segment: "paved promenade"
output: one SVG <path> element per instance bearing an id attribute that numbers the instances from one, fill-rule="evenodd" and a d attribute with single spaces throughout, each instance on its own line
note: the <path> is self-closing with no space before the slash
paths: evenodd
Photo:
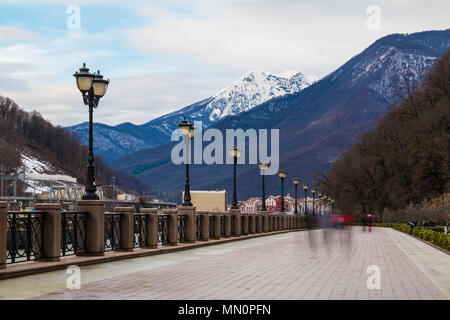
<path id="1" fill-rule="evenodd" d="M 294 232 L 172 253 L 81 267 L 81 290 L 66 290 L 67 275 L 64 270 L 0 281 L 0 299 L 21 299 L 25 298 L 40 299 L 450 299 L 450 255 L 443 252 L 407 235 L 391 229 L 377 228 L 371 233 L 363 233 L 360 227 L 345 230 L 334 230 L 327 232 L 321 230 Z M 367 279 L 372 275 L 367 272 L 367 268 L 374 265 L 380 268 L 380 288 L 368 290 Z"/>

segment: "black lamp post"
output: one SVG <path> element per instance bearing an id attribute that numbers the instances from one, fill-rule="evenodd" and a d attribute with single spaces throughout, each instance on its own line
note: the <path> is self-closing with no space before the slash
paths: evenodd
<path id="1" fill-rule="evenodd" d="M 234 160 L 234 178 L 233 193 L 233 197 L 231 209 L 238 209 L 237 201 L 236 188 L 236 173 L 237 159 L 240 157 L 241 153 L 241 152 L 236 145 L 234 145 L 230 147 L 229 152 L 231 156 Z"/>
<path id="2" fill-rule="evenodd" d="M 323 213 L 321 209 L 322 203 L 322 193 L 319 192 L 318 197 L 319 195 L 319 209 L 318 207 L 319 211 L 319 215 L 323 215 Z"/>
<path id="3" fill-rule="evenodd" d="M 267 168 L 268 168 L 268 164 L 266 163 L 260 162 L 259 165 L 260 170 L 261 168 L 262 182 L 262 207 L 261 211 L 268 211 L 266 210 L 265 195 L 265 183 L 264 178 L 265 174 L 264 173 Z"/>
<path id="4" fill-rule="evenodd" d="M 89 145 L 88 154 L 87 177 L 85 193 L 82 197 L 83 200 L 99 200 L 99 196 L 96 194 L 96 190 L 94 166 L 93 139 L 93 109 L 98 107 L 99 100 L 105 95 L 110 80 L 105 80 L 99 71 L 95 74 L 91 74 L 85 63 L 84 63 L 82 68 L 73 75 L 75 77 L 78 88 L 82 94 L 84 104 L 89 107 Z"/>
<path id="5" fill-rule="evenodd" d="M 295 188 L 295 208 L 294 213 L 297 214 L 298 214 L 297 196 L 297 191 L 299 182 L 300 182 L 298 178 L 294 178 L 293 181 Z"/>
<path id="6" fill-rule="evenodd" d="M 305 196 L 304 200 L 305 204 L 305 215 L 309 214 L 308 213 L 307 206 L 307 195 L 308 185 L 304 184 L 306 185 L 303 185 L 304 192 Z"/>
<path id="7" fill-rule="evenodd" d="M 189 151 L 190 153 L 190 143 L 192 138 L 193 140 L 195 133 L 195 129 L 190 121 L 183 119 L 178 125 L 181 134 L 186 145 L 186 167 L 185 188 L 184 197 L 183 201 L 182 206 L 193 206 L 191 201 L 190 190 L 189 166 L 190 160 Z"/>
<path id="8" fill-rule="evenodd" d="M 312 215 L 315 215 L 315 196 L 316 190 L 314 189 L 312 189 L 311 193 L 312 191 L 313 202 L 313 206 Z"/>
<path id="9" fill-rule="evenodd" d="M 284 180 L 286 177 L 287 176 L 286 171 L 282 170 L 279 171 L 279 176 L 281 179 L 281 211 L 279 211 L 285 213 L 284 198 Z"/>

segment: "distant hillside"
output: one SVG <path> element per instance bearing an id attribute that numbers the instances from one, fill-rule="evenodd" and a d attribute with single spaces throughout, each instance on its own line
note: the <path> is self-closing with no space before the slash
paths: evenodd
<path id="1" fill-rule="evenodd" d="M 380 39 L 327 76 L 297 93 L 290 94 L 275 98 L 237 115 L 229 115 L 211 126 L 223 132 L 227 129 L 280 129 L 280 166 L 287 170 L 289 182 L 286 189 L 292 193 L 293 185 L 290 179 L 296 176 L 304 182 L 313 183 L 317 174 L 326 172 L 343 151 L 349 147 L 363 134 L 374 128 L 378 120 L 391 107 L 399 102 L 400 96 L 405 94 L 402 84 L 406 81 L 420 82 L 422 73 L 450 48 L 450 29 L 441 31 L 429 31 L 410 34 L 393 34 Z M 170 159 L 172 144 L 150 149 L 142 150 L 112 162 L 112 166 L 136 175 L 142 180 L 156 188 L 175 192 L 183 189 L 183 166 L 174 165 Z M 232 166 L 214 165 L 191 165 L 191 188 L 196 189 L 207 189 L 232 190 L 233 182 L 233 173 Z M 253 165 L 238 165 L 238 181 L 246 183 L 240 183 L 237 196 L 241 200 L 260 194 L 261 185 L 258 166 Z M 279 177 L 273 176 L 266 179 L 266 191 L 270 194 L 280 194 Z"/>
<path id="2" fill-rule="evenodd" d="M 394 210 L 404 208 L 411 204 L 415 205 L 426 204 L 428 199 L 444 199 L 450 190 L 450 50 L 442 58 L 435 62 L 432 70 L 421 87 L 415 90 L 413 85 L 408 86 L 408 94 L 403 97 L 403 101 L 384 116 L 374 130 L 364 135 L 335 162 L 321 183 L 324 189 L 336 199 L 336 206 L 345 212 L 358 213 L 381 213 L 386 209 Z M 438 206 L 443 207 L 441 202 Z"/>
<path id="3" fill-rule="evenodd" d="M 23 159 L 26 154 L 51 165 L 57 173 L 64 173 L 77 178 L 78 182 L 84 184 L 86 177 L 87 147 L 80 145 L 74 133 L 70 132 L 59 126 L 55 127 L 36 112 L 25 112 L 11 99 L 0 96 L 0 166 L 6 169 L 6 174 L 15 173 L 23 164 Z M 96 184 L 110 184 L 112 177 L 116 176 L 117 184 L 125 190 L 136 190 L 149 189 L 136 178 L 105 165 L 100 156 L 95 158 L 96 173 Z"/>

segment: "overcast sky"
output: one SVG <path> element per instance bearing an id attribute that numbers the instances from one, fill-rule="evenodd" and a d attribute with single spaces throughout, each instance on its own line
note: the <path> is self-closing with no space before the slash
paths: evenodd
<path id="1" fill-rule="evenodd" d="M 142 123 L 210 96 L 249 70 L 260 70 L 277 73 L 287 70 L 301 71 L 307 77 L 323 77 L 334 70 L 382 36 L 393 33 L 410 33 L 428 30 L 442 30 L 450 27 L 450 0 L 421 1 L 417 0 L 380 1 L 346 0 L 206 0 L 118 1 L 112 0 L 52 1 L 0 0 L 0 95 L 11 97 L 27 111 L 36 110 L 55 124 L 66 126 L 86 121 L 88 115 L 72 75 L 85 61 L 92 71 L 99 69 L 111 81 L 110 87 L 95 114 L 95 121 L 113 125 L 124 122 Z"/>

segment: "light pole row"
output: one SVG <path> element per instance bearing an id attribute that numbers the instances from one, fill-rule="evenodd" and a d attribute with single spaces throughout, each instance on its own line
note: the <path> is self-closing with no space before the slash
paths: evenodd
<path id="1" fill-rule="evenodd" d="M 85 189 L 85 193 L 82 197 L 83 200 L 99 200 L 95 179 L 95 174 L 93 144 L 93 110 L 98 107 L 99 101 L 105 94 L 109 84 L 109 80 L 105 80 L 99 71 L 96 73 L 90 73 L 84 62 L 82 67 L 73 75 L 76 79 L 76 84 L 82 95 L 83 101 L 89 108 L 89 142 L 88 153 L 87 176 Z M 195 128 L 190 121 L 183 119 L 178 126 L 181 134 L 186 145 L 186 166 L 185 189 L 182 206 L 192 206 L 190 191 L 189 164 L 190 160 L 189 154 L 191 141 L 194 137 L 195 133 Z M 233 175 L 233 192 L 232 209 L 238 209 L 237 201 L 236 182 L 236 172 L 237 160 L 240 156 L 241 152 L 236 145 L 232 145 L 229 150 L 230 155 L 233 159 L 234 168 Z M 267 163 L 259 162 L 259 168 L 261 169 L 262 181 L 262 211 L 266 211 L 265 196 L 265 189 L 264 172 L 268 167 Z M 280 170 L 278 174 L 281 180 L 281 212 L 285 212 L 284 199 L 284 181 L 287 175 L 286 170 Z M 295 188 L 295 213 L 298 214 L 297 203 L 297 188 L 300 180 L 296 177 L 293 181 Z M 305 213 L 307 213 L 307 205 L 306 200 L 308 185 L 304 184 L 303 188 L 305 192 Z M 313 210 L 312 214 L 315 215 L 315 195 L 316 191 L 312 189 L 313 199 Z M 332 205 L 334 200 L 324 197 Z M 322 201 L 323 199 L 321 192 L 319 196 Z"/>

